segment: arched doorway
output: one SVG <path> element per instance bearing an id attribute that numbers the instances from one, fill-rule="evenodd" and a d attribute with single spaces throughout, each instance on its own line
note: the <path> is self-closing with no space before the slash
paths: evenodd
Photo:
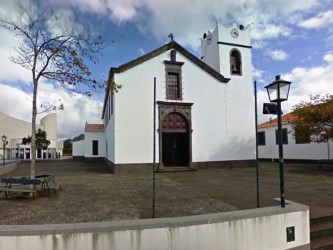
<path id="1" fill-rule="evenodd" d="M 184 116 L 179 113 L 175 112 L 171 112 L 165 116 L 162 122 L 161 133 L 162 131 L 162 154 L 163 164 L 165 167 L 172 166 L 189 166 L 190 159 L 189 148 L 189 125 Z"/>

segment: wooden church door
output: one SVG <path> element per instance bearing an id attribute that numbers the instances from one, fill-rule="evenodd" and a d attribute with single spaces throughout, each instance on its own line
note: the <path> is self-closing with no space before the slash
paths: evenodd
<path id="1" fill-rule="evenodd" d="M 169 113 L 164 119 L 162 125 L 162 157 L 164 166 L 189 166 L 189 143 L 188 128 L 187 123 L 185 119 L 181 114 L 177 113 Z"/>

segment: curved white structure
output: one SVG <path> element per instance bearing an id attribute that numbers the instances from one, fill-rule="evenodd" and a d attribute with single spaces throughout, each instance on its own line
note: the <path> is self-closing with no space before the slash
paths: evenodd
<path id="1" fill-rule="evenodd" d="M 31 135 L 31 123 L 10 116 L 6 114 L 0 112 L 0 136 L 5 135 L 8 142 L 6 146 L 5 158 L 8 159 L 20 158 L 21 159 L 31 159 L 30 145 L 22 145 L 22 138 L 26 137 Z M 40 124 L 36 124 L 36 130 L 41 129 L 47 133 L 47 139 L 51 142 L 47 150 L 37 150 L 36 153 L 37 159 L 55 159 L 59 153 L 62 155 L 62 148 L 61 144 L 57 140 L 57 117 L 56 113 L 52 113 L 47 115 L 41 119 Z M 1 142 L 0 159 L 3 159 L 3 146 Z"/>

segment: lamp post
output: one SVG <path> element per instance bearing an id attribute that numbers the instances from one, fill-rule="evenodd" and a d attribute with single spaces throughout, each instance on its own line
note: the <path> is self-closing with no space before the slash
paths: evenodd
<path id="1" fill-rule="evenodd" d="M 7 138 L 4 134 L 1 138 L 3 143 L 3 166 L 5 166 L 5 149 L 7 141 Z"/>
<path id="2" fill-rule="evenodd" d="M 280 76 L 278 75 L 273 82 L 265 87 L 267 91 L 270 101 L 271 102 L 276 102 L 277 104 L 278 127 L 278 133 L 279 155 L 279 162 L 280 184 L 280 191 L 281 207 L 284 208 L 285 206 L 285 201 L 284 178 L 284 171 L 283 148 L 282 126 L 281 115 L 281 102 L 286 101 L 288 98 L 290 87 L 291 82 L 280 79 Z"/>

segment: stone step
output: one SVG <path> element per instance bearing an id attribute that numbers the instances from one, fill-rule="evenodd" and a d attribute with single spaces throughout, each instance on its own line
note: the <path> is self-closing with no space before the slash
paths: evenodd
<path id="1" fill-rule="evenodd" d="M 198 169 L 194 168 L 179 166 L 172 166 L 170 167 L 165 167 L 162 169 L 157 169 L 157 172 L 161 173 L 165 173 L 180 172 L 197 171 L 197 170 Z"/>
<path id="2" fill-rule="evenodd" d="M 310 220 L 310 231 L 311 245 L 311 249 L 322 250 L 332 250 L 333 248 L 333 216 L 324 216 L 326 217 L 315 218 Z"/>
<path id="3" fill-rule="evenodd" d="M 311 239 L 311 249 L 314 250 L 332 250 L 333 248 L 333 237 L 331 236 L 326 236 L 322 237 L 318 237 L 314 239 Z"/>
<path id="4" fill-rule="evenodd" d="M 333 238 L 333 221 L 325 221 L 327 222 L 318 223 L 312 226 L 311 224 L 310 229 L 310 234 L 311 238 L 313 237 L 329 235 L 332 235 Z"/>

